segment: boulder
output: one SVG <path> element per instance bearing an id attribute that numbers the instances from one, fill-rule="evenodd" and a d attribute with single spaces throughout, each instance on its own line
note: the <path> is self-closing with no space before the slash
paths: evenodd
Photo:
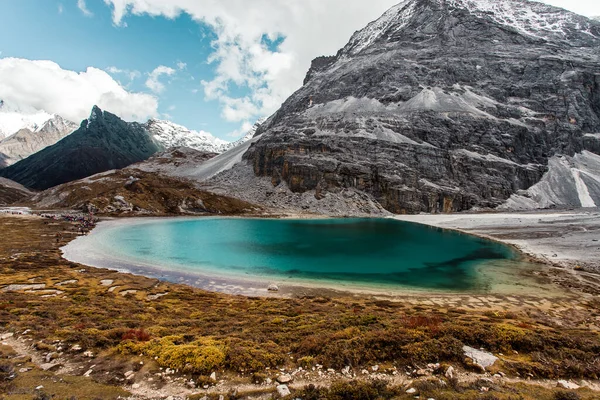
<path id="1" fill-rule="evenodd" d="M 484 369 L 485 369 L 493 365 L 498 359 L 497 357 L 490 353 L 467 346 L 463 346 L 463 349 L 465 356 L 473 360 L 473 364 L 474 363 Z"/>
<path id="2" fill-rule="evenodd" d="M 282 385 L 284 384 L 277 386 L 277 388 L 276 389 L 279 395 L 279 396 L 284 397 L 289 396 L 291 393 L 287 385 Z"/>

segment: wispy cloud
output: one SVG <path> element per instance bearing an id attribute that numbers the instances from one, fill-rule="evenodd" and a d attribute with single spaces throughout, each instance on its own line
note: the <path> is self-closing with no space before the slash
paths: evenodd
<path id="1" fill-rule="evenodd" d="M 187 63 L 182 62 L 178 62 L 177 65 L 177 67 L 179 70 L 183 70 L 187 68 Z"/>
<path id="2" fill-rule="evenodd" d="M 77 6 L 86 17 L 92 17 L 94 14 L 87 8 L 86 1 L 84 0 L 78 0 L 77 2 Z"/>
<path id="3" fill-rule="evenodd" d="M 165 75 L 167 76 L 171 76 L 175 74 L 176 70 L 172 68 L 160 65 L 147 75 L 149 75 L 147 80 L 145 84 L 149 89 L 155 93 L 159 93 L 164 92 L 165 86 L 160 80 L 161 76 Z"/>
<path id="4" fill-rule="evenodd" d="M 106 67 L 106 71 L 111 74 L 116 75 L 125 75 L 131 81 L 132 81 L 141 77 L 141 73 L 139 71 L 135 70 L 121 69 L 114 66 L 111 66 L 107 68 Z"/>
<path id="5" fill-rule="evenodd" d="M 59 3 L 58 6 L 58 12 L 59 14 L 63 14 L 64 10 L 64 7 L 62 3 Z"/>

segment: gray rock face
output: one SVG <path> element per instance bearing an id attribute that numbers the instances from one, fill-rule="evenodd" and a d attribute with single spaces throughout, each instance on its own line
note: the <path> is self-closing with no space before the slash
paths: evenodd
<path id="1" fill-rule="evenodd" d="M 79 129 L 55 144 L 44 149 L 22 161 L 0 171 L 0 175 L 17 182 L 27 187 L 42 190 L 64 183 L 87 177 L 104 171 L 123 168 L 133 163 L 145 160 L 154 154 L 164 149 L 159 143 L 155 142 L 148 132 L 138 123 L 127 123 L 114 115 L 94 107 L 89 119 L 83 121 Z"/>
<path id="2" fill-rule="evenodd" d="M 26 128 L 0 141 L 0 168 L 6 167 L 26 158 L 48 146 L 53 145 L 77 129 L 79 127 L 74 123 L 64 119 L 59 116 L 57 116 L 47 121 L 40 129 L 34 130 Z"/>
<path id="3" fill-rule="evenodd" d="M 286 101 L 281 108 L 259 128 L 260 139 L 252 145 L 244 157 L 251 165 L 256 175 L 270 178 L 274 187 L 284 183 L 295 193 L 314 192 L 317 199 L 349 188 L 362 191 L 372 196 L 387 210 L 397 213 L 462 211 L 477 206 L 496 207 L 518 191 L 527 189 L 540 181 L 546 172 L 549 159 L 558 154 L 572 156 L 583 151 L 598 152 L 598 143 L 590 133 L 600 132 L 600 23 L 544 4 L 519 0 L 484 1 L 462 0 L 408 0 L 392 8 L 379 19 L 353 35 L 348 44 L 335 56 L 315 59 L 303 86 Z"/>

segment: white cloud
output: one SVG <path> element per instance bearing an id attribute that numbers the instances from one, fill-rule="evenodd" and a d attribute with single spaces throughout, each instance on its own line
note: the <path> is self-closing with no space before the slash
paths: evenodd
<path id="1" fill-rule="evenodd" d="M 77 6 L 86 17 L 92 17 L 93 15 L 93 13 L 87 8 L 86 1 L 84 0 L 77 0 Z"/>
<path id="2" fill-rule="evenodd" d="M 131 81 L 132 81 L 141 77 L 141 73 L 140 72 L 136 70 L 120 69 L 114 66 L 111 66 L 107 68 L 106 67 L 106 71 L 111 74 L 116 75 L 124 75 Z"/>
<path id="3" fill-rule="evenodd" d="M 256 117 L 264 116 L 274 112 L 287 97 L 300 86 L 313 58 L 322 55 L 332 55 L 345 45 L 353 32 L 380 16 L 386 10 L 400 0 L 371 0 L 367 2 L 359 0 L 251 0 L 251 6 L 247 0 L 105 0 L 113 9 L 113 20 L 116 25 L 122 25 L 127 14 L 159 16 L 174 18 L 183 12 L 188 13 L 196 20 L 207 24 L 213 28 L 217 36 L 213 46 L 215 50 L 208 61 L 216 64 L 216 75 L 213 80 L 202 82 L 206 98 L 221 101 L 223 115 L 230 120 L 244 121 L 251 112 Z M 548 2 L 590 15 L 600 15 L 600 2 L 596 0 L 548 0 Z M 234 85 L 248 88 L 251 94 L 247 97 L 235 99 L 230 98 L 230 89 Z M 285 38 L 276 51 L 263 43 L 266 35 L 271 41 L 281 37 Z"/>
<path id="4" fill-rule="evenodd" d="M 64 7 L 62 3 L 59 3 L 58 6 L 58 12 L 59 14 L 63 14 L 64 10 Z"/>
<path id="5" fill-rule="evenodd" d="M 231 132 L 226 135 L 227 136 L 232 139 L 235 140 L 239 139 L 244 136 L 253 128 L 253 124 L 252 123 L 248 121 L 244 121 L 240 128 Z"/>
<path id="6" fill-rule="evenodd" d="M 106 72 L 96 68 L 90 67 L 84 72 L 77 72 L 63 69 L 57 64 L 51 61 L 35 61 L 13 58 L 2 58 L 0 62 L 0 98 L 16 108 L 44 110 L 50 113 L 58 114 L 67 119 L 77 122 L 88 117 L 93 105 L 97 105 L 101 108 L 117 115 L 126 120 L 144 121 L 148 118 L 157 116 L 158 101 L 153 95 L 138 93 L 133 93 L 126 90 Z"/>
<path id="7" fill-rule="evenodd" d="M 160 65 L 156 68 L 150 73 L 148 74 L 149 76 L 145 84 L 149 89 L 156 93 L 160 93 L 164 91 L 165 87 L 159 80 L 162 75 L 171 76 L 175 74 L 176 70 L 172 68 Z"/>
<path id="8" fill-rule="evenodd" d="M 177 65 L 177 67 L 179 70 L 183 70 L 187 68 L 187 63 L 182 62 L 178 62 Z"/>
<path id="9" fill-rule="evenodd" d="M 175 105 L 171 105 L 168 107 L 168 111 L 172 111 L 176 110 L 176 106 Z"/>

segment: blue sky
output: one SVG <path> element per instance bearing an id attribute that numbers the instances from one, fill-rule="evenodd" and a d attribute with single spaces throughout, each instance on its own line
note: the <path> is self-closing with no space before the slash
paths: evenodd
<path id="1" fill-rule="evenodd" d="M 0 75 L 4 100 L 62 115 L 76 121 L 85 118 L 92 104 L 96 104 L 129 120 L 144 120 L 149 117 L 168 119 L 192 129 L 206 131 L 226 140 L 236 139 L 258 119 L 272 114 L 288 96 L 298 89 L 314 57 L 334 54 L 346 44 L 352 33 L 378 17 L 400 0 L 214 0 L 0 0 Z M 546 2 L 588 15 L 600 15 L 600 0 L 546 0 Z"/>
<path id="2" fill-rule="evenodd" d="M 163 118 L 170 119 L 191 129 L 208 131 L 224 138 L 239 127 L 239 122 L 229 122 L 220 117 L 219 103 L 215 100 L 205 102 L 199 77 L 213 76 L 215 65 L 207 63 L 214 34 L 210 28 L 191 20 L 190 15 L 182 14 L 173 21 L 162 17 L 140 17 L 127 20 L 127 27 L 114 27 L 110 9 L 103 2 L 89 1 L 86 6 L 94 16 L 86 17 L 77 6 L 75 1 L 56 2 L 52 1 L 18 0 L 0 2 L 0 49 L 3 57 L 51 60 L 59 64 L 62 68 L 79 72 L 90 66 L 105 70 L 112 67 L 127 71 L 137 71 L 141 73 L 131 80 L 127 73 L 110 73 L 113 77 L 129 90 L 136 92 L 151 92 L 145 85 L 149 73 L 161 65 L 178 70 L 173 76 L 160 78 L 165 86 L 164 92 L 160 93 L 159 112 Z M 177 63 L 186 63 L 185 69 L 179 70 Z M 237 94 L 246 94 L 241 89 Z"/>

